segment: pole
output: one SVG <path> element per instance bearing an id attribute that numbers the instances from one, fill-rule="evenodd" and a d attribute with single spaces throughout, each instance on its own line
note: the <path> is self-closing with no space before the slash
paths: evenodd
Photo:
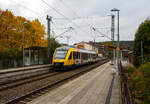
<path id="1" fill-rule="evenodd" d="M 68 47 L 69 45 L 69 37 L 65 37 L 67 38 Z"/>
<path id="2" fill-rule="evenodd" d="M 49 18 L 48 14 L 46 20 L 47 18 L 47 41 L 48 55 L 48 63 L 51 63 L 51 59 L 50 46 L 50 30 L 51 32 L 50 28 L 50 24 L 52 17 L 50 16 Z"/>
<path id="3" fill-rule="evenodd" d="M 64 36 L 66 37 L 68 46 L 69 46 L 69 41 L 70 37 L 68 36 Z"/>
<path id="4" fill-rule="evenodd" d="M 119 60 L 120 52 L 120 48 L 119 35 L 119 11 L 121 10 L 114 8 L 110 10 L 113 12 L 117 12 L 117 18 L 118 16 L 117 20 L 118 19 L 117 23 L 118 21 L 117 32 L 117 49 L 116 47 L 117 53 L 117 69 L 119 72 L 119 66 L 120 58 Z"/>
<path id="5" fill-rule="evenodd" d="M 95 39 L 94 37 L 93 49 L 94 51 L 95 49 Z"/>
<path id="6" fill-rule="evenodd" d="M 22 65 L 24 68 L 24 54 L 25 56 L 24 52 L 25 54 L 24 49 L 24 22 L 23 24 L 23 29 L 22 42 L 22 53 L 23 51 L 22 56 L 23 54 L 22 59 Z"/>
<path id="7" fill-rule="evenodd" d="M 114 44 L 114 39 L 115 27 L 115 15 L 112 14 L 111 16 L 112 18 L 111 31 L 111 37 L 112 43 L 114 46 L 115 42 Z M 111 60 L 113 60 L 112 64 L 115 64 L 115 49 L 113 49 L 113 59 Z"/>
<path id="8" fill-rule="evenodd" d="M 119 33 L 119 11 L 117 11 L 118 19 L 118 23 L 117 36 L 117 48 L 118 46 L 119 50 L 117 50 L 117 68 L 119 72 L 119 63 L 120 59 L 119 61 L 120 49 L 120 43 L 119 38 L 120 40 Z"/>

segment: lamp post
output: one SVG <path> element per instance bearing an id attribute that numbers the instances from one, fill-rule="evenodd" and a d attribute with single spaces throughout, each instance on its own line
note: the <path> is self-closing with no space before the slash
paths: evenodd
<path id="1" fill-rule="evenodd" d="M 22 65 L 24 68 L 24 59 L 25 55 L 24 48 L 24 25 L 28 23 L 26 22 L 23 23 L 23 28 L 22 33 L 23 31 L 22 40 L 22 53 L 23 51 L 22 56 L 23 54 L 22 58 L 22 61 L 23 65 Z"/>
<path id="2" fill-rule="evenodd" d="M 110 12 L 117 12 L 117 20 L 118 18 L 117 25 L 117 50 L 116 48 L 117 52 L 117 68 L 119 71 L 119 55 L 120 51 L 119 53 L 120 49 L 120 43 L 119 38 L 120 40 L 119 35 L 119 11 L 121 10 L 114 8 L 110 10 L 112 11 Z"/>
<path id="3" fill-rule="evenodd" d="M 111 16 L 111 34 L 112 44 L 115 45 L 114 41 L 115 27 L 115 15 L 114 14 L 110 14 L 107 16 Z M 112 54 L 113 52 L 112 57 L 112 62 L 111 60 L 112 63 L 110 64 L 116 64 L 115 61 L 115 49 L 113 49 Z"/>

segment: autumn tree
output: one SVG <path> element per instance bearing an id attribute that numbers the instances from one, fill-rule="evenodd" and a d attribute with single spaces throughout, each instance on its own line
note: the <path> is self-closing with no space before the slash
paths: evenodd
<path id="1" fill-rule="evenodd" d="M 45 31 L 45 27 L 40 23 L 38 19 L 34 20 L 30 23 L 30 26 L 33 27 L 29 29 L 30 33 L 31 34 L 26 34 L 29 35 L 30 39 L 26 38 L 29 39 L 25 41 L 29 41 L 28 42 L 27 46 L 38 46 L 45 47 L 46 46 L 46 42 L 45 35 L 46 35 Z"/>
<path id="2" fill-rule="evenodd" d="M 0 47 L 1 53 L 2 51 L 5 55 L 6 56 L 10 56 L 9 58 L 13 58 L 12 56 L 17 56 L 16 52 L 17 48 L 17 41 L 16 39 L 17 35 L 17 31 L 16 33 L 14 26 L 15 28 L 15 17 L 10 11 L 6 10 L 7 11 L 1 11 L 0 14 Z"/>
<path id="3" fill-rule="evenodd" d="M 10 59 L 12 58 L 13 59 L 17 58 L 17 57 L 22 55 L 21 50 L 22 52 L 22 36 L 23 24 L 26 20 L 27 24 L 24 24 L 24 32 L 25 48 L 33 46 L 40 46 L 45 47 L 46 45 L 46 40 L 45 35 L 46 35 L 45 31 L 45 27 L 40 23 L 38 19 L 36 19 L 32 21 L 26 19 L 26 18 L 19 16 L 14 16 L 13 13 L 8 10 L 2 11 L 1 9 L 0 12 L 0 50 L 1 55 L 2 55 Z"/>

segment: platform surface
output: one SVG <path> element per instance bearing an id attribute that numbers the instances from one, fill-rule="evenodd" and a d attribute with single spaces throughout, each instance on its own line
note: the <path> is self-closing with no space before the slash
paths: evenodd
<path id="1" fill-rule="evenodd" d="M 0 74 L 2 74 L 14 72 L 25 70 L 30 69 L 36 69 L 44 67 L 53 66 L 50 64 L 46 64 L 44 65 L 36 65 L 23 67 L 14 68 L 4 69 L 0 69 Z"/>
<path id="2" fill-rule="evenodd" d="M 113 66 L 109 64 L 111 63 L 106 63 L 85 74 L 57 88 L 52 90 L 45 94 L 30 102 L 28 103 L 33 104 L 104 104 L 106 103 L 106 99 L 110 101 L 110 104 L 121 104 L 121 100 L 120 93 L 118 77 L 119 76 L 115 75 L 112 88 L 111 95 L 110 99 L 108 99 L 109 92 L 113 77 L 113 70 L 112 72 Z"/>

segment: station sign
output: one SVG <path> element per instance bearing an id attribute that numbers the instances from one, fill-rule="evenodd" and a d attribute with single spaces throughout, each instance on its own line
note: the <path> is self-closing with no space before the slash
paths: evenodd
<path id="1" fill-rule="evenodd" d="M 118 51 L 121 49 L 118 47 L 115 49 Z"/>

